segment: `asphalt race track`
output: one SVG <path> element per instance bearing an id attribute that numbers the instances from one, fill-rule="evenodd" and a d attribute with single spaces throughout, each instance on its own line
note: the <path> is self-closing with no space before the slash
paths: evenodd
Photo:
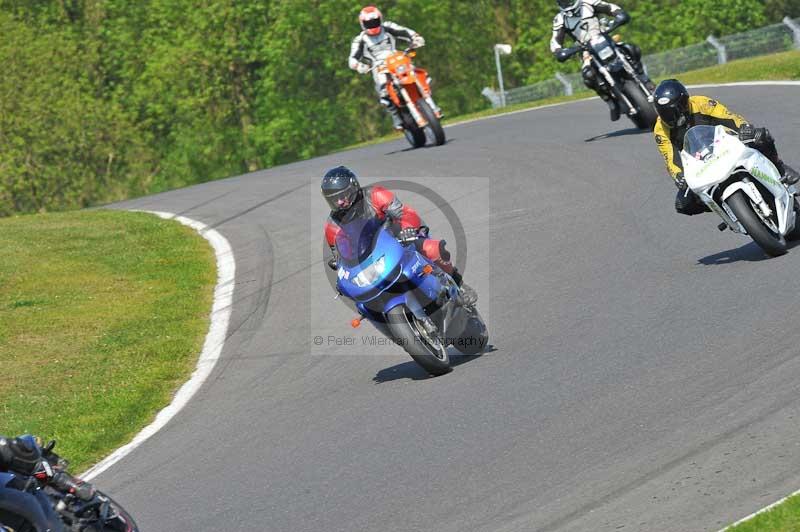
<path id="1" fill-rule="evenodd" d="M 144 531 L 427 531 L 716 530 L 800 487 L 800 247 L 781 258 L 768 259 L 748 238 L 715 229 L 719 220 L 712 215 L 685 217 L 673 213 L 674 190 L 650 134 L 631 130 L 629 121 L 609 122 L 605 105 L 592 100 L 448 127 L 448 145 L 409 151 L 404 141 L 391 142 L 131 201 L 118 207 L 176 212 L 212 225 L 232 242 L 237 265 L 233 317 L 222 360 L 189 406 L 155 436 L 94 481 L 130 509 Z M 485 356 L 459 359 L 453 374 L 429 379 L 398 347 L 313 346 L 315 336 L 373 334 L 350 329 L 351 311 L 332 298 L 320 257 L 324 205 L 316 187 L 325 168 L 346 163 L 366 178 L 415 178 L 445 197 L 463 221 L 469 247 L 466 277 L 480 292 L 479 307 L 489 320 L 493 350 Z M 800 164 L 800 86 L 702 89 L 758 124 L 769 125 L 787 162 Z M 435 208 L 404 194 L 436 231 L 443 219 Z"/>

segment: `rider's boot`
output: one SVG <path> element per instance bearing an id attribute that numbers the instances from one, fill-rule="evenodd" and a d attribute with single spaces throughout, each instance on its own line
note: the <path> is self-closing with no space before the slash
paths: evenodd
<path id="1" fill-rule="evenodd" d="M 601 92 L 600 97 L 606 102 L 609 107 L 610 114 L 610 118 L 612 122 L 617 122 L 620 118 L 620 110 L 617 101 L 613 99 L 610 95 Z"/>
<path id="2" fill-rule="evenodd" d="M 796 184 L 800 179 L 800 174 L 794 169 L 781 161 L 781 166 L 783 166 L 783 170 L 781 172 L 781 182 L 788 186 Z"/>
<path id="3" fill-rule="evenodd" d="M 395 130 L 402 131 L 404 127 L 402 119 L 399 109 L 393 104 L 387 107 L 387 110 L 390 114 L 393 123 L 393 127 Z"/>
<path id="4" fill-rule="evenodd" d="M 456 283 L 460 288 L 462 300 L 465 306 L 473 306 L 477 302 L 478 298 L 477 292 L 463 281 L 463 278 L 456 268 L 451 275 Z"/>
<path id="5" fill-rule="evenodd" d="M 784 163 L 782 159 L 778 156 L 777 151 L 774 146 L 774 140 L 771 145 L 759 147 L 761 152 L 772 162 L 778 171 L 781 177 L 781 181 L 784 185 L 789 186 L 796 184 L 800 179 L 800 174 L 794 169 Z"/>

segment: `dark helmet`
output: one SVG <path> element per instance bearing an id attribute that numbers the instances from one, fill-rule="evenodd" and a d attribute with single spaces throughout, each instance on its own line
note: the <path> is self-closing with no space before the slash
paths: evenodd
<path id="1" fill-rule="evenodd" d="M 578 7 L 582 0 L 557 0 L 558 5 L 562 11 L 574 11 Z"/>
<path id="2" fill-rule="evenodd" d="M 338 166 L 327 171 L 322 180 L 321 187 L 323 196 L 333 211 L 346 211 L 354 204 L 361 190 L 360 185 L 354 172 L 344 166 Z"/>
<path id="3" fill-rule="evenodd" d="M 690 115 L 689 94 L 685 86 L 677 80 L 673 79 L 669 79 L 661 82 L 654 93 L 655 107 L 659 116 L 662 120 L 669 128 L 680 127 L 684 126 L 688 121 Z"/>

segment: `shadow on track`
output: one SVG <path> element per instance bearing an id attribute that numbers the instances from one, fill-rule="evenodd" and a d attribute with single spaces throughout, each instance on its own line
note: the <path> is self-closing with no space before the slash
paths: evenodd
<path id="1" fill-rule="evenodd" d="M 404 379 L 408 379 L 417 381 L 437 378 L 428 373 L 423 369 L 414 361 L 408 361 L 379 371 L 372 380 L 377 384 L 389 382 Z M 450 353 L 451 366 L 454 368 L 461 365 L 471 362 L 487 354 L 498 351 L 493 345 L 489 344 L 486 348 L 483 353 L 476 355 L 463 355 L 452 349 L 447 349 Z"/>
<path id="2" fill-rule="evenodd" d="M 758 245 L 752 241 L 737 248 L 727 250 L 698 259 L 698 264 L 702 264 L 708 266 L 716 266 L 736 263 L 739 262 L 759 262 L 774 259 L 766 254 Z M 788 249 L 792 249 L 800 245 L 800 242 L 788 242 Z"/>
<path id="3" fill-rule="evenodd" d="M 583 140 L 587 143 L 612 138 L 635 135 L 649 133 L 650 135 L 653 131 L 635 128 L 630 128 L 626 129 L 620 130 L 614 132 L 603 134 Z"/>

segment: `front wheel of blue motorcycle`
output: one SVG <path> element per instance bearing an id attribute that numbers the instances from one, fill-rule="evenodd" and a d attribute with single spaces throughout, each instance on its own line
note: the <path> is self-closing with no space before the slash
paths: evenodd
<path id="1" fill-rule="evenodd" d="M 434 334 L 403 305 L 396 307 L 389 311 L 387 324 L 394 341 L 399 345 L 423 368 L 431 374 L 436 376 L 448 373 L 452 370 L 446 347 L 438 336 Z"/>

